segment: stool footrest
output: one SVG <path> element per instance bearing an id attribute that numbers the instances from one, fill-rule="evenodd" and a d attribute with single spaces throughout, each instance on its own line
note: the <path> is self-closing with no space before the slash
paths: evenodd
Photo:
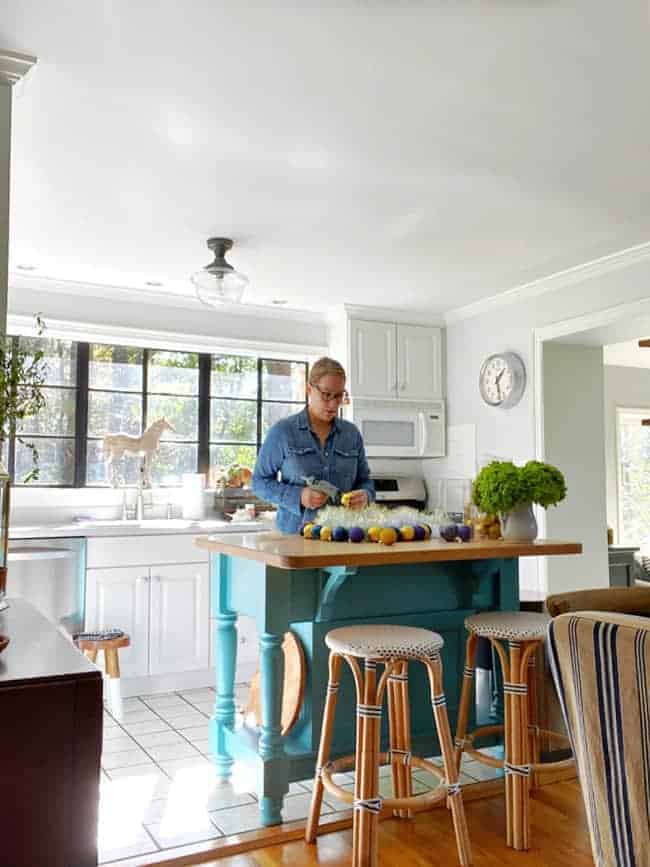
<path id="1" fill-rule="evenodd" d="M 454 783 L 451 787 L 456 790 L 448 793 L 448 786 L 444 785 L 434 790 L 409 797 L 399 798 L 381 798 L 381 809 L 423 809 L 445 799 L 448 795 L 452 796 L 459 793 L 458 783 Z M 355 799 L 354 792 L 344 789 L 333 782 L 330 775 L 355 768 L 355 756 L 351 755 L 340 758 L 325 765 L 321 770 L 321 778 L 325 789 L 331 794 L 350 806 L 354 804 Z M 411 756 L 411 765 L 426 771 L 444 781 L 445 777 L 444 769 L 433 763 L 415 756 Z M 379 764 L 388 764 L 390 760 L 390 752 L 384 752 L 378 756 Z"/>

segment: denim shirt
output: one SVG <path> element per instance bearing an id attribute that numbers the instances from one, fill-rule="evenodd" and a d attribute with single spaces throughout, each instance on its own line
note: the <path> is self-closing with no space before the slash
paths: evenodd
<path id="1" fill-rule="evenodd" d="M 370 476 L 361 434 L 351 422 L 336 417 L 324 446 L 310 427 L 308 413 L 306 409 L 299 413 L 280 420 L 269 431 L 258 455 L 252 481 L 254 493 L 261 498 L 278 505 L 277 526 L 283 533 L 297 533 L 302 525 L 314 517 L 316 510 L 303 508 L 300 499 L 305 484 L 303 477 L 310 476 L 330 482 L 342 492 L 361 489 L 366 490 L 370 500 L 374 499 L 374 486 Z"/>

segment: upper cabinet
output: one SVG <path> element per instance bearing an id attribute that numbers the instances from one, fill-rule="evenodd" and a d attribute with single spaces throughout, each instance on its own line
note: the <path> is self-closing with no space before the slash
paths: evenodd
<path id="1" fill-rule="evenodd" d="M 353 398 L 397 399 L 419 401 L 428 401 L 442 399 L 442 341 L 441 328 L 349 319 L 349 372 L 350 388 Z"/>

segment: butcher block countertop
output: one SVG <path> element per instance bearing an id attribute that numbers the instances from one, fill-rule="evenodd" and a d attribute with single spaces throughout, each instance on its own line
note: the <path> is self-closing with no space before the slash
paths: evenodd
<path id="1" fill-rule="evenodd" d="M 269 566 L 287 569 L 305 569 L 336 566 L 392 565 L 397 564 L 489 559 L 494 558 L 515 558 L 529 556 L 570 555 L 582 553 L 582 545 L 575 542 L 539 539 L 529 543 L 516 543 L 504 541 L 480 540 L 463 543 L 436 540 L 400 542 L 387 546 L 376 543 L 342 543 L 307 540 L 298 535 L 284 535 L 275 531 L 261 533 L 221 534 L 196 537 L 196 544 L 209 551 L 261 562 Z"/>

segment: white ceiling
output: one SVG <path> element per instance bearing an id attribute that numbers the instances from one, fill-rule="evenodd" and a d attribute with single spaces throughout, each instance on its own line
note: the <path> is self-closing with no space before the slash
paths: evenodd
<path id="1" fill-rule="evenodd" d="M 163 280 L 165 292 L 192 293 L 187 275 L 209 261 L 206 237 L 220 233 L 237 239 L 229 261 L 250 276 L 249 302 L 262 303 L 282 297 L 295 306 L 321 310 L 336 302 L 379 305 L 440 313 L 650 239 L 650 102 L 647 98 L 650 62 L 647 0 L 438 0 L 403 2 L 254 2 L 93 0 L 2 0 L 0 46 L 37 55 L 40 61 L 15 92 L 10 263 L 37 265 L 37 275 L 140 287 L 148 280 Z"/>

